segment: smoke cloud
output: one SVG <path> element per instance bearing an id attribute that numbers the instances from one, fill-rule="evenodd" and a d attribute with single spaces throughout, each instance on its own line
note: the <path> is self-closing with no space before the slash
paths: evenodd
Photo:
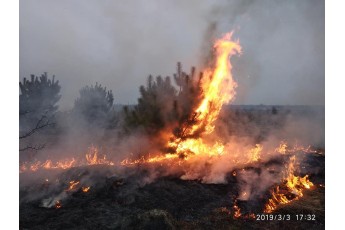
<path id="1" fill-rule="evenodd" d="M 243 49 L 243 55 L 234 61 L 234 75 L 239 84 L 235 104 L 285 104 L 324 105 L 324 0 L 290 1 L 195 1 L 128 1 L 121 3 L 110 1 L 88 1 L 72 0 L 52 1 L 33 0 L 20 2 L 20 78 L 27 77 L 31 74 L 39 75 L 44 72 L 55 75 L 62 85 L 61 94 L 60 109 L 67 110 L 71 108 L 80 88 L 98 82 L 113 90 L 116 104 L 134 104 L 139 94 L 137 86 L 144 84 L 148 75 L 172 75 L 178 60 L 187 68 L 194 65 L 201 69 L 208 57 L 210 40 L 230 30 L 235 30 L 234 36 L 240 39 Z"/>

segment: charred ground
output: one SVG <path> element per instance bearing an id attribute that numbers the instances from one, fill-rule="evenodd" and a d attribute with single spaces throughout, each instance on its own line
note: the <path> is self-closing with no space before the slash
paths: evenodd
<path id="1" fill-rule="evenodd" d="M 291 214 L 291 221 L 261 221 L 244 217 L 237 218 L 233 217 L 233 207 L 235 199 L 239 192 L 239 181 L 230 171 L 227 177 L 227 184 L 204 184 L 197 180 L 188 181 L 179 179 L 179 175 L 161 176 L 153 178 L 153 167 L 142 165 L 124 169 L 120 171 L 112 167 L 96 166 L 73 168 L 64 172 L 54 172 L 48 182 L 43 177 L 38 175 L 35 183 L 23 185 L 20 190 L 20 229 L 245 229 L 324 229 L 324 168 L 324 155 L 310 153 L 302 163 L 301 168 L 314 169 L 310 172 L 310 178 L 314 183 L 314 188 L 306 192 L 303 197 L 277 209 L 273 214 Z M 58 209 L 54 206 L 50 208 L 42 207 L 42 200 L 58 194 L 67 188 L 69 180 L 77 180 L 92 184 L 89 192 L 83 193 L 80 188 L 67 192 L 67 197 L 61 201 L 62 207 Z M 243 217 L 247 213 L 262 214 L 263 205 L 271 195 L 268 191 L 256 200 L 238 201 Z M 275 159 L 271 161 L 236 170 L 253 170 L 259 174 L 263 168 L 282 163 L 283 159 Z M 295 219 L 296 214 L 313 214 L 317 217 L 314 221 L 300 220 Z M 25 180 L 26 174 L 21 174 L 21 180 Z M 37 194 L 36 198 L 32 198 L 32 194 Z M 164 168 L 159 172 L 164 175 Z"/>

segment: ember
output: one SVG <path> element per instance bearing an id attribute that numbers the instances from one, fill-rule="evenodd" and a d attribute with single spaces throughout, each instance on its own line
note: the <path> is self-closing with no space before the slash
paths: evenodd
<path id="1" fill-rule="evenodd" d="M 77 186 L 80 182 L 78 181 L 70 181 L 69 184 L 69 186 L 67 190 L 65 191 L 70 191 L 75 190 Z"/>
<path id="2" fill-rule="evenodd" d="M 55 204 L 55 208 L 58 209 L 62 207 L 61 203 L 59 202 L 61 201 L 56 201 Z"/>
<path id="3" fill-rule="evenodd" d="M 86 193 L 90 190 L 90 186 L 86 187 L 82 187 L 82 191 L 85 193 Z"/>
<path id="4" fill-rule="evenodd" d="M 238 218 L 241 217 L 242 213 L 241 215 L 241 211 L 237 204 L 237 200 L 235 200 L 233 207 L 233 213 L 234 211 L 233 216 L 234 218 Z"/>

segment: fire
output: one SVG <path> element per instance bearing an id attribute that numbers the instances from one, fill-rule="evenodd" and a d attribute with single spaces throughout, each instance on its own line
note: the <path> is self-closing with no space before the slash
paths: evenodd
<path id="1" fill-rule="evenodd" d="M 52 161 L 51 160 L 47 160 L 46 162 L 42 164 L 42 167 L 46 169 L 52 168 Z"/>
<path id="2" fill-rule="evenodd" d="M 248 218 L 251 219 L 255 219 L 256 217 L 254 213 L 250 213 L 249 215 L 248 213 Z"/>
<path id="3" fill-rule="evenodd" d="M 82 191 L 85 193 L 86 193 L 90 190 L 90 186 L 86 187 L 82 187 Z"/>
<path id="4" fill-rule="evenodd" d="M 146 159 L 143 155 L 141 158 L 133 160 L 128 158 L 126 158 L 120 162 L 120 165 L 123 166 L 127 166 L 140 164 L 151 163 L 156 163 L 166 161 L 170 161 L 176 159 L 178 159 L 178 155 L 174 154 L 168 154 L 164 155 L 152 156 L 149 155 Z"/>
<path id="5" fill-rule="evenodd" d="M 262 151 L 263 147 L 261 146 L 263 145 L 257 144 L 256 144 L 254 149 L 253 147 L 250 151 L 250 155 L 251 157 L 250 161 L 252 162 L 256 162 L 260 160 L 260 155 Z"/>
<path id="6" fill-rule="evenodd" d="M 54 162 L 49 159 L 44 162 L 38 161 L 31 163 L 24 162 L 20 167 L 20 172 L 31 171 L 36 171 L 42 169 L 68 169 L 74 167 L 89 165 L 104 165 L 122 167 L 144 164 L 172 164 L 185 166 L 183 170 L 191 168 L 192 169 L 181 176 L 182 179 L 201 178 L 207 180 L 207 176 L 193 171 L 192 163 L 205 161 L 204 165 L 209 165 L 215 162 L 219 162 L 225 165 L 230 164 L 240 166 L 265 160 L 265 153 L 279 153 L 283 155 L 288 155 L 300 151 L 307 153 L 313 151 L 310 147 L 306 147 L 295 145 L 291 149 L 285 141 L 281 142 L 277 148 L 273 148 L 269 151 L 263 152 L 263 145 L 259 144 L 248 146 L 234 147 L 215 139 L 212 135 L 215 129 L 215 123 L 224 104 L 233 101 L 235 97 L 237 84 L 233 78 L 232 73 L 232 65 L 230 61 L 231 57 L 242 52 L 239 42 L 232 40 L 232 31 L 214 43 L 215 57 L 215 61 L 211 67 L 207 68 L 203 71 L 205 77 L 201 79 L 202 96 L 200 102 L 196 104 L 190 117 L 193 121 L 193 125 L 187 124 L 182 124 L 184 132 L 182 137 L 177 137 L 169 133 L 170 140 L 166 145 L 167 149 L 172 149 L 175 151 L 164 154 L 150 154 L 134 159 L 126 158 L 118 162 L 114 162 L 108 159 L 106 154 L 101 154 L 99 149 L 93 146 L 88 149 L 87 153 L 79 157 Z M 282 185 L 277 187 L 272 190 L 272 195 L 265 207 L 264 212 L 269 213 L 274 211 L 278 205 L 288 203 L 303 196 L 304 189 L 310 189 L 314 184 L 308 180 L 308 175 L 303 177 L 295 176 L 295 169 L 296 157 L 292 156 L 287 169 L 287 175 Z M 241 214 L 241 210 L 237 204 L 236 199 L 233 206 L 233 217 L 236 218 L 248 216 L 248 218 L 254 218 L 253 214 Z M 80 186 L 80 182 L 73 180 L 69 182 L 69 186 L 65 191 L 76 191 Z M 81 191 L 86 193 L 90 190 L 90 186 L 82 186 Z M 247 199 L 250 193 L 243 192 L 240 196 Z M 61 208 L 61 202 L 56 200 L 55 208 Z M 237 177 L 237 171 L 232 171 L 232 176 Z M 228 166 L 227 170 L 233 170 L 236 168 Z"/>
<path id="7" fill-rule="evenodd" d="M 62 207 L 62 205 L 60 201 L 58 199 L 55 203 L 55 208 L 58 209 Z"/>
<path id="8" fill-rule="evenodd" d="M 30 166 L 30 170 L 33 171 L 37 171 L 40 167 L 41 162 L 39 161 L 35 163 Z"/>
<path id="9" fill-rule="evenodd" d="M 236 164 L 242 164 L 256 162 L 260 160 L 263 152 L 263 147 L 261 144 L 257 144 L 253 147 L 247 150 L 243 148 L 239 150 L 229 150 L 228 146 L 218 141 L 212 144 L 206 142 L 201 138 L 197 138 L 195 139 L 177 140 L 168 144 L 169 147 L 176 149 L 177 154 L 173 153 L 149 155 L 134 159 L 126 158 L 118 162 L 114 162 L 107 159 L 106 154 L 100 157 L 99 150 L 95 147 L 92 146 L 86 154 L 84 159 L 78 160 L 74 158 L 62 160 L 55 162 L 51 160 L 47 160 L 44 162 L 38 161 L 30 163 L 26 162 L 22 163 L 19 168 L 20 173 L 28 171 L 36 171 L 42 169 L 50 170 L 59 169 L 68 169 L 73 167 L 77 167 L 91 165 L 127 166 L 142 164 L 152 164 L 157 163 L 162 164 L 166 163 L 168 164 L 172 163 L 181 164 L 184 162 L 188 163 L 203 158 L 207 159 L 211 162 L 214 159 L 218 159 L 222 157 L 226 160 L 230 160 Z M 307 153 L 313 153 L 317 151 L 311 149 L 310 146 L 306 147 L 296 145 L 288 149 L 286 142 L 282 142 L 273 152 L 284 154 L 292 154 L 299 151 Z M 247 154 L 243 154 L 244 151 Z"/>
<path id="10" fill-rule="evenodd" d="M 290 190 L 294 194 L 298 195 L 298 197 L 302 197 L 303 195 L 302 191 L 304 190 L 302 189 L 310 189 L 313 184 L 313 183 L 308 180 L 308 175 L 302 178 L 297 176 L 294 176 L 296 157 L 294 156 L 293 155 L 290 159 L 290 162 L 288 168 L 288 176 L 287 180 L 286 185 Z"/>
<path id="11" fill-rule="evenodd" d="M 279 147 L 276 148 L 275 151 L 282 154 L 286 154 L 287 150 L 287 143 L 285 142 L 281 142 L 279 146 Z"/>
<path id="12" fill-rule="evenodd" d="M 279 146 L 275 149 L 275 152 L 285 155 L 286 154 L 292 154 L 296 152 L 313 153 L 318 153 L 318 151 L 312 149 L 311 146 L 307 146 L 307 147 L 297 144 L 298 143 L 294 144 L 290 149 L 286 141 L 282 141 Z"/>
<path id="13" fill-rule="evenodd" d="M 166 154 L 165 156 L 161 156 L 151 157 L 153 158 L 149 157 L 150 158 L 146 161 L 150 163 L 157 162 L 161 162 L 163 160 L 175 159 L 179 157 L 178 156 L 174 154 Z"/>
<path id="14" fill-rule="evenodd" d="M 198 132 L 209 134 L 213 132 L 214 128 L 214 123 L 218 116 L 223 104 L 229 102 L 234 99 L 235 93 L 236 83 L 233 79 L 231 72 L 232 66 L 229 60 L 232 56 L 241 52 L 241 47 L 238 41 L 231 40 L 232 32 L 226 34 L 224 37 L 216 41 L 214 45 L 216 59 L 214 64 L 214 68 L 208 68 L 203 72 L 206 74 L 201 83 L 203 95 L 203 98 L 196 107 L 192 115 L 195 119 L 194 125 L 184 127 L 185 131 L 185 137 L 192 136 Z M 144 157 L 135 160 L 125 159 L 118 164 L 122 166 L 127 166 L 135 164 L 148 163 L 153 163 L 165 161 L 176 160 L 180 157 L 187 159 L 190 154 L 209 156 L 210 157 L 224 155 L 224 146 L 221 142 L 216 142 L 212 144 L 207 143 L 201 138 L 192 138 L 186 139 L 172 137 L 173 140 L 166 145 L 169 147 L 175 149 L 177 154 L 168 154 L 146 158 Z M 115 163 L 106 159 L 105 154 L 101 157 L 97 148 L 91 146 L 86 156 L 86 162 L 77 162 L 74 160 L 67 162 L 58 162 L 54 164 L 50 159 L 42 164 L 39 162 L 30 165 L 30 171 L 36 171 L 41 168 L 47 169 L 60 168 L 64 169 L 84 165 L 95 165 L 100 164 L 111 165 L 115 165 Z M 25 164 L 21 166 L 21 172 L 27 171 L 28 168 Z"/>
<path id="15" fill-rule="evenodd" d="M 85 159 L 81 158 L 54 162 L 52 160 L 48 160 L 43 163 L 39 161 L 31 163 L 24 163 L 20 165 L 20 172 L 31 171 L 36 171 L 40 169 L 66 169 L 80 166 L 91 165 L 129 166 L 134 165 L 152 163 L 175 163 L 180 165 L 182 161 L 186 162 L 189 161 L 194 162 L 202 158 L 210 161 L 216 159 L 223 159 L 234 163 L 241 164 L 257 162 L 263 158 L 262 150 L 263 146 L 257 143 L 254 148 L 249 150 L 245 148 L 233 150 L 220 141 L 204 137 L 210 137 L 214 130 L 214 123 L 218 117 L 223 104 L 231 102 L 235 96 L 235 89 L 237 85 L 233 78 L 231 71 L 232 70 L 231 57 L 242 52 L 239 42 L 232 40 L 233 33 L 229 32 L 223 37 L 215 41 L 214 46 L 215 56 L 215 60 L 212 67 L 207 68 L 203 71 L 205 77 L 201 78 L 202 96 L 200 102 L 196 104 L 194 112 L 190 115 L 193 121 L 193 125 L 183 124 L 184 136 L 178 138 L 172 135 L 166 146 L 169 149 L 174 149 L 173 153 L 145 155 L 138 159 L 132 159 L 126 158 L 119 162 L 115 162 L 108 160 L 106 154 L 101 154 L 97 147 L 91 146 L 85 155 Z M 292 150 L 288 149 L 286 142 L 282 142 L 281 145 L 274 151 L 283 154 L 291 153 L 294 151 L 309 151 L 310 149 L 295 147 Z"/>
<path id="16" fill-rule="evenodd" d="M 99 156 L 98 148 L 92 146 L 89 148 L 89 152 L 86 154 L 85 158 L 86 156 L 87 165 L 94 165 L 103 164 L 110 165 L 114 165 L 114 163 L 113 162 L 106 159 L 106 155 L 102 155 L 104 156 L 101 158 Z"/>
<path id="17" fill-rule="evenodd" d="M 233 210 L 233 218 L 236 219 L 240 219 L 238 218 L 245 219 L 255 219 L 255 214 L 253 213 L 249 213 L 243 214 L 241 213 L 241 209 L 239 208 L 237 204 L 237 200 L 234 201 Z"/>
<path id="18" fill-rule="evenodd" d="M 54 163 L 50 160 L 46 160 L 45 162 L 41 163 L 41 161 L 37 161 L 30 164 L 26 162 L 23 163 L 20 167 L 20 172 L 31 171 L 36 171 L 40 169 L 67 169 L 76 166 L 76 161 L 73 157 L 71 160 L 64 160 L 58 161 Z"/>
<path id="19" fill-rule="evenodd" d="M 67 190 L 65 191 L 70 191 L 75 190 L 77 186 L 80 182 L 79 181 L 75 181 L 73 180 L 69 182 L 69 186 Z"/>
<path id="20" fill-rule="evenodd" d="M 238 218 L 241 217 L 242 213 L 241 215 L 241 211 L 237 204 L 237 200 L 235 200 L 233 208 L 234 213 L 233 216 L 234 218 Z"/>
<path id="21" fill-rule="evenodd" d="M 58 161 L 54 167 L 50 167 L 52 168 L 56 168 L 65 169 L 70 168 L 75 166 L 76 161 L 73 157 L 71 160 L 59 161 Z"/>
<path id="22" fill-rule="evenodd" d="M 236 82 L 233 80 L 231 72 L 232 66 L 229 60 L 233 55 L 237 53 L 241 53 L 241 46 L 239 45 L 239 41 L 233 41 L 231 40 L 233 32 L 230 32 L 220 39 L 215 42 L 214 47 L 216 51 L 216 62 L 215 69 L 205 69 L 206 76 L 212 76 L 212 78 L 204 78 L 204 81 L 202 83 L 202 87 L 205 93 L 204 98 L 197 109 L 196 108 L 196 113 L 199 114 L 199 124 L 193 127 L 194 131 L 200 127 L 200 126 L 205 124 L 205 128 L 207 133 L 211 133 L 214 129 L 213 123 L 217 118 L 219 114 L 221 108 L 224 103 L 228 103 L 234 98 L 235 94 L 235 89 L 237 86 Z"/>
<path id="23" fill-rule="evenodd" d="M 181 140 L 178 140 L 174 143 L 169 143 L 169 147 L 173 147 L 176 148 L 176 151 L 180 156 L 184 156 L 186 161 L 188 158 L 188 154 L 202 155 L 213 156 L 218 156 L 223 155 L 224 151 L 224 145 L 218 142 L 217 142 L 212 145 L 211 145 L 204 143 L 203 139 L 202 138 L 199 138 L 195 139 L 187 139 L 183 141 L 179 142 Z"/>
<path id="24" fill-rule="evenodd" d="M 280 204 L 286 204 L 292 201 L 292 200 L 296 200 L 303 196 L 303 189 L 310 189 L 314 184 L 308 180 L 308 175 L 301 177 L 294 175 L 296 160 L 296 156 L 291 156 L 289 164 L 287 170 L 287 176 L 283 185 L 284 189 L 279 186 L 272 190 L 272 198 L 270 198 L 268 202 L 265 206 L 264 212 L 269 213 L 273 212 Z"/>
<path id="25" fill-rule="evenodd" d="M 233 32 L 228 33 L 222 38 L 216 41 L 214 45 L 216 59 L 214 68 L 208 68 L 204 70 L 205 76 L 202 80 L 202 84 L 203 98 L 191 116 L 196 120 L 195 124 L 190 127 L 183 127 L 185 131 L 184 136 L 195 136 L 196 133 L 202 131 L 206 134 L 211 134 L 214 130 L 214 123 L 218 116 L 223 104 L 227 103 L 234 99 L 235 95 L 235 88 L 237 87 L 237 83 L 233 79 L 231 72 L 232 66 L 229 60 L 232 56 L 238 53 L 241 53 L 241 47 L 238 41 L 231 40 Z M 195 139 L 186 139 L 176 138 L 167 145 L 170 147 L 176 148 L 176 153 L 179 155 L 184 155 L 189 153 L 200 154 L 208 154 L 213 155 L 222 154 L 224 147 L 218 143 L 213 146 L 206 145 L 201 138 Z"/>
<path id="26" fill-rule="evenodd" d="M 74 167 L 88 165 L 115 165 L 115 163 L 111 161 L 106 158 L 106 155 L 101 155 L 96 147 L 92 146 L 91 146 L 88 151 L 85 155 L 85 159 L 80 160 L 76 160 L 75 158 L 70 159 L 62 160 L 55 162 L 49 159 L 42 163 L 41 161 L 37 161 L 30 164 L 31 163 L 24 162 L 24 163 L 20 165 L 20 172 L 31 171 L 36 171 L 40 169 L 68 169 Z"/>

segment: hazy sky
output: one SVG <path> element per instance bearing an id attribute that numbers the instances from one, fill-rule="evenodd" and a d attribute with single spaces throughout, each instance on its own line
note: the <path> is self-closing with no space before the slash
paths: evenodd
<path id="1" fill-rule="evenodd" d="M 46 71 L 50 75 L 54 74 L 62 86 L 60 108 L 64 110 L 72 107 L 81 87 L 98 82 L 112 90 L 115 97 L 115 103 L 130 104 L 136 103 L 139 92 L 138 87 L 145 83 L 148 75 L 172 75 L 175 71 L 177 61 L 181 61 L 185 71 L 189 72 L 191 66 L 200 67 L 208 51 L 207 46 L 211 43 L 210 38 L 235 29 L 234 37 L 239 39 L 243 49 L 243 54 L 234 60 L 234 76 L 239 85 L 237 91 L 236 104 L 301 104 L 324 105 L 325 54 L 324 47 L 325 37 L 324 0 L 263 0 L 259 1 L 233 0 L 204 1 L 196 0 L 155 1 L 151 0 L 140 1 L 136 0 L 117 1 L 103 0 L 20 0 L 20 79 L 31 74 L 39 75 Z"/>

